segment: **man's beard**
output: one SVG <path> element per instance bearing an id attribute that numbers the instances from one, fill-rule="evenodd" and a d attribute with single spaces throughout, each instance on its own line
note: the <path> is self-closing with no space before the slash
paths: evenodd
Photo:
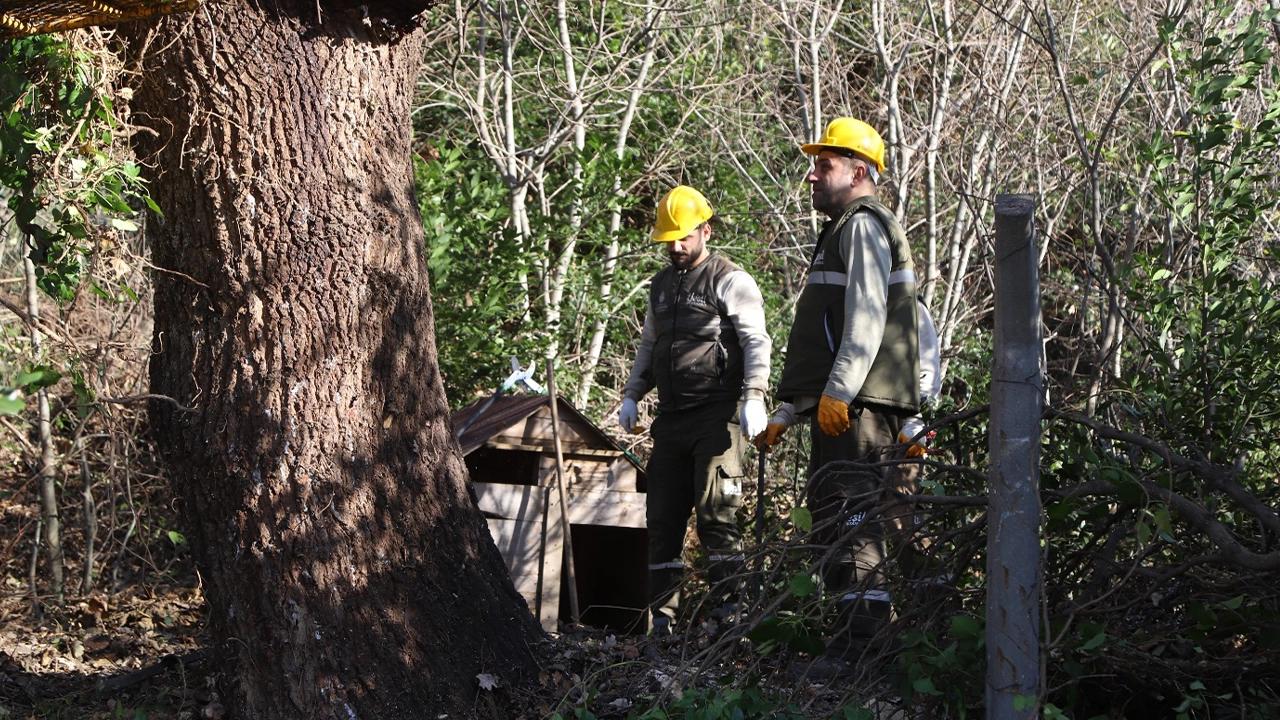
<path id="1" fill-rule="evenodd" d="M 815 187 L 811 191 L 811 204 L 813 209 L 828 215 L 838 212 L 841 208 L 833 207 L 834 202 L 828 190 L 820 190 Z"/>
<path id="2" fill-rule="evenodd" d="M 679 270 L 686 270 L 690 268 L 700 255 L 700 251 L 699 254 L 695 255 L 687 253 L 669 253 L 669 259 L 673 267 Z"/>

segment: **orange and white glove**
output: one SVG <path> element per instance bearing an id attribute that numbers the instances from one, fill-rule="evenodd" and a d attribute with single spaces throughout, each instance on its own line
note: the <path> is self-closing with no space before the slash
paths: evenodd
<path id="1" fill-rule="evenodd" d="M 906 420 L 899 434 L 898 440 L 899 444 L 909 444 L 904 455 L 909 458 L 920 458 L 928 455 L 928 443 L 936 433 L 931 432 L 915 440 L 923 429 L 923 421 L 918 415 Z"/>
<path id="2" fill-rule="evenodd" d="M 823 433 L 829 436 L 839 436 L 848 430 L 850 426 L 849 411 L 849 403 L 823 394 L 820 399 L 817 411 L 817 418 L 819 426 Z"/>
<path id="3" fill-rule="evenodd" d="M 783 403 L 768 420 L 765 430 L 754 437 L 753 442 L 757 448 L 766 451 L 779 443 L 783 434 L 795 421 L 795 411 L 792 403 Z"/>

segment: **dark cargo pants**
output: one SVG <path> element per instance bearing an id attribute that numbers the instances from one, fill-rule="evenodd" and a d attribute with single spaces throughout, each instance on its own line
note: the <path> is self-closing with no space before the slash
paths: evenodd
<path id="1" fill-rule="evenodd" d="M 923 470 L 922 465 L 901 454 L 897 458 L 905 461 L 887 469 L 887 484 L 890 494 L 890 501 L 885 512 L 889 545 L 895 557 L 895 563 L 904 577 L 923 587 L 939 588 L 949 586 L 949 578 L 945 568 L 932 553 L 932 538 L 920 534 L 922 519 L 915 504 L 903 499 L 904 496 L 918 494 Z"/>
<path id="2" fill-rule="evenodd" d="M 886 487 L 884 470 L 869 465 L 842 469 L 822 468 L 834 461 L 873 463 L 886 459 L 892 451 L 905 417 L 886 410 L 853 404 L 850 408 L 850 428 L 840 436 L 832 437 L 822 432 L 815 417 L 811 419 L 812 452 L 810 458 L 807 503 L 813 515 L 816 541 L 825 548 L 825 560 L 820 569 L 827 592 L 835 594 L 839 610 L 827 654 L 853 659 L 891 616 L 891 598 L 884 575 L 884 522 L 873 513 L 883 500 Z"/>
<path id="3" fill-rule="evenodd" d="M 743 565 L 741 534 L 737 516 L 741 504 L 744 444 L 736 417 L 737 403 L 720 403 L 682 411 L 660 413 L 652 425 L 653 449 L 647 468 L 647 514 L 650 611 L 674 621 L 680 603 L 679 588 L 684 572 L 682 550 L 690 509 L 695 513 L 697 534 L 709 561 L 708 573 L 712 588 L 711 602 L 718 604 L 736 600 L 734 587 Z"/>

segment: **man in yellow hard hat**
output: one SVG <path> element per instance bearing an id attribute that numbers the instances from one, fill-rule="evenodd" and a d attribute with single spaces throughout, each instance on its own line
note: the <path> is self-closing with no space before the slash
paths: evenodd
<path id="1" fill-rule="evenodd" d="M 771 446 L 799 416 L 810 416 L 812 443 L 806 496 L 819 540 L 834 548 L 822 570 L 826 592 L 833 593 L 840 609 L 836 631 L 828 646 L 826 659 L 833 667 L 856 659 L 890 615 L 890 593 L 882 575 L 883 523 L 872 515 L 884 488 L 884 472 L 870 463 L 889 458 L 905 421 L 919 410 L 919 372 L 916 283 L 908 240 L 893 214 L 876 198 L 876 186 L 884 165 L 884 142 L 870 125 L 853 117 L 833 119 L 819 141 L 801 147 L 814 160 L 808 176 L 813 207 L 829 217 L 816 240 L 805 286 L 799 298 L 787 348 L 786 362 L 776 394 L 784 402 L 756 442 Z M 837 460 L 866 463 L 838 471 L 823 467 Z"/>
<path id="2" fill-rule="evenodd" d="M 771 341 L 765 329 L 763 298 L 753 278 L 732 262 L 708 249 L 714 214 L 706 198 L 693 187 L 676 186 L 659 201 L 652 240 L 665 244 L 670 264 L 652 278 L 644 325 L 619 415 L 619 424 L 629 433 L 635 430 L 638 418 L 637 402 L 652 388 L 658 389 L 657 415 L 650 430 L 654 445 L 647 469 L 647 516 L 651 630 L 654 635 L 670 635 L 676 617 L 684 566 L 682 555 L 684 534 L 690 512 L 695 512 L 699 540 L 707 553 L 712 591 L 711 606 L 723 614 L 731 610 L 743 561 L 738 513 L 741 503 L 744 442 L 765 430 L 767 419 L 764 398 L 769 380 Z"/>

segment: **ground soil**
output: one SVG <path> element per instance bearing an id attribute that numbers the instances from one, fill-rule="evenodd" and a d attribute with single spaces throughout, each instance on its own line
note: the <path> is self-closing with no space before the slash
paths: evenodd
<path id="1" fill-rule="evenodd" d="M 0 606 L 0 720 L 26 718 L 71 719 L 186 720 L 223 718 L 227 713 L 217 690 L 219 679 L 211 664 L 198 576 L 188 565 L 178 562 L 163 574 L 149 575 L 114 592 L 100 591 L 68 600 L 62 608 L 48 602 L 37 619 L 25 580 L 8 575 Z M 731 686 L 749 675 L 787 697 L 786 704 L 811 717 L 826 717 L 847 700 L 847 688 L 837 684 L 797 681 L 788 674 L 784 657 L 767 663 L 749 651 L 746 640 L 719 640 L 697 625 L 686 636 L 659 641 L 577 626 L 549 639 L 540 649 L 541 667 L 536 681 L 526 688 L 481 690 L 475 708 L 476 717 L 532 720 L 573 714 L 575 708 L 587 708 L 598 718 L 635 717 L 650 708 L 673 704 L 687 689 Z M 487 679 L 477 678 L 482 689 Z"/>
<path id="2" fill-rule="evenodd" d="M 91 590 L 81 593 L 83 541 L 74 505 L 63 509 L 68 591 L 62 603 L 49 596 L 45 566 L 35 566 L 38 593 L 32 592 L 32 544 L 39 514 L 35 494 L 24 472 L 0 475 L 0 693 L 0 720 L 35 718 L 89 720 L 211 720 L 227 716 L 206 624 L 207 609 L 197 573 L 163 479 L 136 468 L 127 483 L 117 477 L 99 485 L 99 541 Z M 659 640 L 576 625 L 546 639 L 538 649 L 539 674 L 523 688 L 486 687 L 493 678 L 478 677 L 474 717 L 531 720 L 575 715 L 575 709 L 587 709 L 597 718 L 635 717 L 654 707 L 671 706 L 688 690 L 752 686 L 767 688 L 799 717 L 829 717 L 852 697 L 850 684 L 796 680 L 791 670 L 801 656 L 760 656 L 747 640 L 709 622 L 686 622 L 681 637 Z M 79 500 L 64 488 L 64 503 Z"/>
<path id="3" fill-rule="evenodd" d="M 205 660 L 204 603 L 196 574 L 186 564 L 177 563 L 166 573 L 147 576 L 113 591 L 99 590 L 68 599 L 62 606 L 46 598 L 36 611 L 26 579 L 6 575 L 0 610 L 0 718 L 191 718 L 220 716 L 218 700 Z"/>

